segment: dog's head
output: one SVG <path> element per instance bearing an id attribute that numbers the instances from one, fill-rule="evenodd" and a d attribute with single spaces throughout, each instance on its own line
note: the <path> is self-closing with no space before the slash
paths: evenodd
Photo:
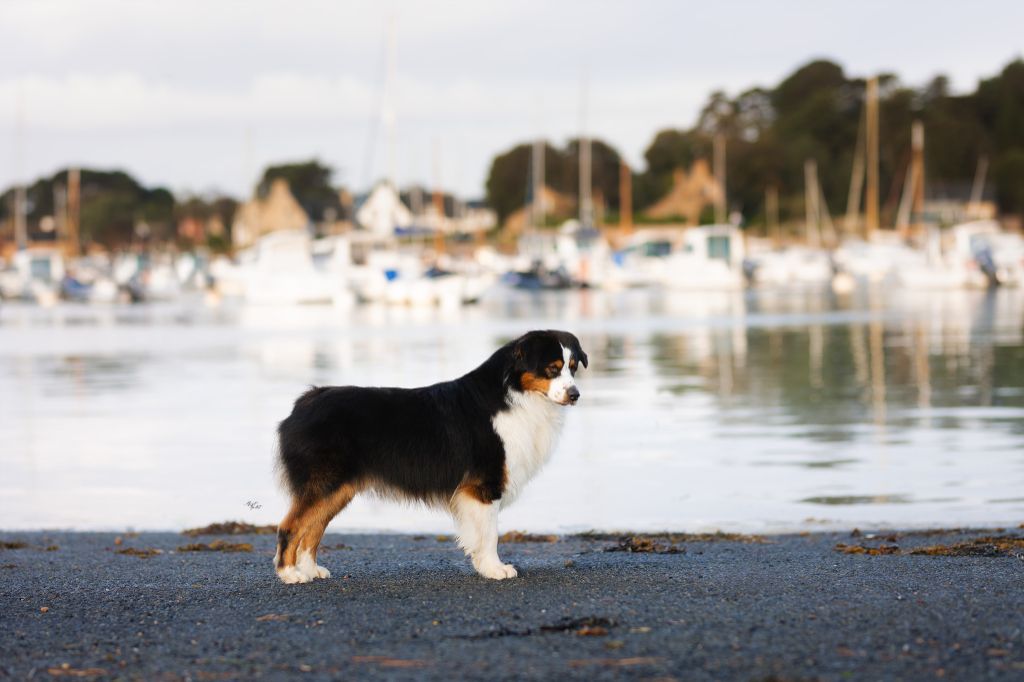
<path id="1" fill-rule="evenodd" d="M 539 393 L 556 403 L 563 405 L 575 404 L 581 395 L 573 379 L 580 363 L 585 369 L 588 365 L 588 359 L 577 338 L 573 334 L 563 331 L 545 330 L 529 332 L 512 343 L 512 366 L 510 377 L 513 386 L 520 391 Z"/>

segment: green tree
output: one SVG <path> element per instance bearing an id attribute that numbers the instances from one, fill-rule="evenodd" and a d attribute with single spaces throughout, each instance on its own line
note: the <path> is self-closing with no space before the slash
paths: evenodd
<path id="1" fill-rule="evenodd" d="M 647 167 L 646 172 L 634 177 L 634 206 L 641 210 L 654 203 L 668 192 L 672 185 L 673 174 L 676 169 L 688 169 L 697 158 L 710 158 L 712 150 L 712 139 L 706 134 L 694 130 L 688 131 L 669 129 L 658 132 L 645 152 Z"/>
<path id="2" fill-rule="evenodd" d="M 523 143 L 493 158 L 486 184 L 487 202 L 496 213 L 500 224 L 511 214 L 531 201 L 532 183 L 532 144 Z M 568 140 L 565 147 L 560 148 L 544 143 L 544 180 L 546 186 L 564 195 L 577 198 L 579 191 L 579 138 Z M 591 179 L 595 196 L 600 195 L 614 211 L 618 209 L 619 193 L 618 186 L 620 157 L 619 152 L 602 140 L 591 139 Z"/>
<path id="3" fill-rule="evenodd" d="M 994 165 L 993 172 L 997 201 L 1004 212 L 1016 213 L 1024 218 L 1024 149 L 1012 149 L 1000 155 Z"/>
<path id="4" fill-rule="evenodd" d="M 150 240 L 162 241 L 172 239 L 174 235 L 174 196 L 164 188 L 145 188 L 125 172 L 82 169 L 80 173 L 80 239 L 84 245 L 94 242 L 112 249 L 125 245 L 136 239 L 136 227 L 145 223 Z M 51 177 L 37 180 L 27 188 L 26 195 L 28 207 L 27 221 L 30 235 L 33 239 L 47 238 L 40 230 L 41 219 L 55 214 L 55 189 L 67 187 L 68 170 L 62 170 Z M 0 205 L 12 205 L 13 187 L 3 195 Z"/>
<path id="5" fill-rule="evenodd" d="M 494 158 L 491 164 L 486 183 L 486 192 L 487 202 L 496 213 L 498 222 L 502 223 L 514 212 L 529 202 L 532 144 L 520 144 Z"/>
<path id="6" fill-rule="evenodd" d="M 207 235 L 207 246 L 216 251 L 226 251 L 230 243 L 231 229 L 233 219 L 238 203 L 235 199 L 225 196 L 214 196 L 210 197 L 196 196 L 190 196 L 181 200 L 175 205 L 174 214 L 176 221 L 192 218 L 204 223 L 216 217 L 224 227 L 224 234 L 219 236 L 215 235 Z"/>
<path id="7" fill-rule="evenodd" d="M 799 218 L 803 214 L 804 163 L 807 158 L 817 160 L 820 183 L 830 210 L 835 214 L 845 212 L 855 147 L 862 134 L 866 80 L 847 77 L 837 63 L 818 59 L 799 68 L 773 88 L 753 87 L 732 98 L 722 90 L 711 93 L 692 129 L 659 130 L 645 153 L 647 168 L 634 178 L 634 204 L 641 210 L 661 198 L 670 188 L 675 168 L 688 169 L 696 158 L 711 160 L 714 135 L 725 135 L 727 146 L 727 182 L 730 210 L 740 210 L 748 221 L 763 219 L 763 194 L 768 185 L 779 187 L 782 218 Z M 938 76 L 919 89 L 907 87 L 893 74 L 879 74 L 880 157 L 879 161 L 884 223 L 893 220 L 910 158 L 910 127 L 915 118 L 924 121 L 926 136 L 926 184 L 936 193 L 966 198 L 964 188 L 969 187 L 980 155 L 989 155 L 992 160 L 992 178 L 1000 211 L 1018 211 L 1019 152 L 1024 145 L 1024 60 L 1009 63 L 997 76 L 982 81 L 974 94 L 951 95 L 946 77 Z"/>

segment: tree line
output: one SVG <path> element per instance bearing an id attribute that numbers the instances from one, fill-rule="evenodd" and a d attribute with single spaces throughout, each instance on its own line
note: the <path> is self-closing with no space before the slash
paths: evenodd
<path id="1" fill-rule="evenodd" d="M 729 210 L 738 211 L 749 225 L 763 221 L 766 188 L 777 189 L 782 221 L 803 218 L 804 161 L 817 160 L 820 185 L 832 214 L 845 212 L 855 149 L 861 136 L 866 81 L 846 75 L 840 65 L 823 59 L 803 65 L 772 88 L 753 87 L 733 96 L 719 90 L 710 94 L 693 127 L 658 131 L 644 153 L 645 168 L 632 170 L 633 207 L 640 213 L 669 192 L 675 169 L 688 169 L 697 158 L 711 159 L 714 136 L 721 135 L 726 139 Z M 994 199 L 1001 213 L 1024 216 L 1024 59 L 1009 62 L 997 75 L 980 81 L 973 93 L 951 94 L 948 79 L 940 75 L 918 89 L 903 84 L 894 73 L 879 75 L 880 165 L 882 222 L 892 223 L 910 156 L 910 126 L 915 119 L 923 121 L 926 133 L 925 174 L 929 197 L 966 199 L 980 158 L 989 159 L 987 197 Z M 228 229 L 238 202 L 221 195 L 175 198 L 166 187 L 145 187 L 125 172 L 81 169 L 80 224 L 82 243 L 117 248 L 143 240 L 162 242 L 176 241 L 176 224 L 185 217 L 206 220 L 217 216 Z M 275 178 L 285 178 L 312 222 L 348 218 L 329 166 L 315 160 L 267 167 L 256 188 L 256 196 L 265 196 Z M 486 198 L 501 222 L 530 201 L 532 143 L 525 142 L 494 157 L 485 184 Z M 592 140 L 592 177 L 594 197 L 613 215 L 619 210 L 620 153 L 603 140 Z M 573 198 L 579 190 L 579 139 L 570 139 L 563 146 L 543 145 L 546 185 Z M 51 238 L 41 230 L 45 216 L 56 216 L 61 188 L 68 186 L 66 169 L 26 187 L 27 221 L 31 238 Z M 0 194 L 0 239 L 12 239 L 14 188 Z M 445 197 L 446 210 L 453 199 Z"/>
<path id="2" fill-rule="evenodd" d="M 220 250 L 230 244 L 230 228 L 238 203 L 234 198 L 217 193 L 176 197 L 164 187 L 147 188 L 125 172 L 82 168 L 80 172 L 79 231 L 81 246 L 85 249 L 94 244 L 113 250 L 135 244 L 164 244 L 178 242 L 185 248 L 196 246 L 177 233 L 177 225 L 182 220 L 193 219 L 203 222 L 217 217 L 227 231 L 226 235 L 211 235 L 209 246 Z M 338 191 L 331 183 L 332 169 L 315 160 L 271 166 L 266 169 L 257 184 L 255 194 L 261 198 L 266 196 L 273 181 L 278 178 L 287 179 L 293 194 L 313 222 L 344 217 Z M 55 231 L 47 231 L 45 218 L 58 215 L 60 198 L 68 186 L 68 170 L 64 169 L 51 176 L 38 179 L 25 189 L 25 210 L 28 235 L 31 241 L 46 241 L 55 238 Z M 0 226 L 8 227 L 0 238 L 12 240 L 15 188 L 10 188 L 0 196 Z"/>
<path id="3" fill-rule="evenodd" d="M 714 136 L 723 135 L 726 141 L 726 169 L 730 211 L 738 211 L 749 224 L 764 220 L 766 188 L 777 188 L 781 220 L 798 219 L 803 215 L 804 161 L 817 160 L 820 184 L 831 212 L 845 212 L 855 150 L 862 135 L 866 80 L 847 76 L 840 65 L 824 59 L 803 65 L 772 88 L 754 87 L 732 96 L 722 91 L 711 92 L 693 127 L 658 131 L 644 154 L 646 168 L 633 171 L 633 205 L 641 212 L 669 192 L 675 168 L 688 169 L 697 158 L 711 159 Z M 919 89 L 904 85 L 894 73 L 879 74 L 880 179 L 883 222 L 893 222 L 910 155 L 910 131 L 913 120 L 922 120 L 926 131 L 925 174 L 929 198 L 966 199 L 981 157 L 989 159 L 988 193 L 1003 214 L 1024 215 L 1024 61 L 1018 59 L 1007 64 L 998 75 L 982 80 L 970 94 L 951 94 L 947 77 L 938 76 Z M 487 199 L 502 221 L 530 200 L 530 144 L 520 144 L 494 158 L 486 182 Z M 545 144 L 545 181 L 554 190 L 575 196 L 578 190 L 578 141 L 570 140 L 562 149 Z M 618 211 L 618 152 L 604 141 L 594 140 L 594 188 L 612 212 Z"/>

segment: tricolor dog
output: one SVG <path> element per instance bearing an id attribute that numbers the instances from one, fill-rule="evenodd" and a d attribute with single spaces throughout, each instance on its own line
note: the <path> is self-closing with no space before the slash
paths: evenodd
<path id="1" fill-rule="evenodd" d="M 483 364 L 458 379 L 414 389 L 346 386 L 312 388 L 296 400 L 292 413 L 279 425 L 280 467 L 293 504 L 279 526 L 275 568 L 284 583 L 298 583 L 331 576 L 328 570 L 316 564 L 317 550 L 328 523 L 359 493 L 370 492 L 399 499 L 419 501 L 449 509 L 457 525 L 458 541 L 480 576 L 498 580 L 517 576 L 516 568 L 501 561 L 497 552 L 499 510 L 509 505 L 550 457 L 562 427 L 564 406 L 575 404 L 581 395 L 573 379 L 579 364 L 587 368 L 588 360 L 576 336 L 564 331 L 532 331 L 498 349 Z"/>

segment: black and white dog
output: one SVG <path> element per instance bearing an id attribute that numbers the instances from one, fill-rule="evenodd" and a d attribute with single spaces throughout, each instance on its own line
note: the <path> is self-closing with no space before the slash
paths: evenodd
<path id="1" fill-rule="evenodd" d="M 328 570 L 316 564 L 317 549 L 327 525 L 359 492 L 372 492 L 405 500 L 414 500 L 449 508 L 457 524 L 459 543 L 482 576 L 498 580 L 517 576 L 516 568 L 498 559 L 497 511 L 511 503 L 552 454 L 562 425 L 562 406 L 575 404 L 581 395 L 573 379 L 579 363 L 587 367 L 588 359 L 575 335 L 561 331 L 532 331 L 500 348 L 481 365 L 461 378 L 420 388 L 314 387 L 297 399 L 291 414 L 279 426 L 281 470 L 292 497 L 292 506 L 279 526 L 275 568 L 284 583 L 298 583 L 331 576 Z"/>

